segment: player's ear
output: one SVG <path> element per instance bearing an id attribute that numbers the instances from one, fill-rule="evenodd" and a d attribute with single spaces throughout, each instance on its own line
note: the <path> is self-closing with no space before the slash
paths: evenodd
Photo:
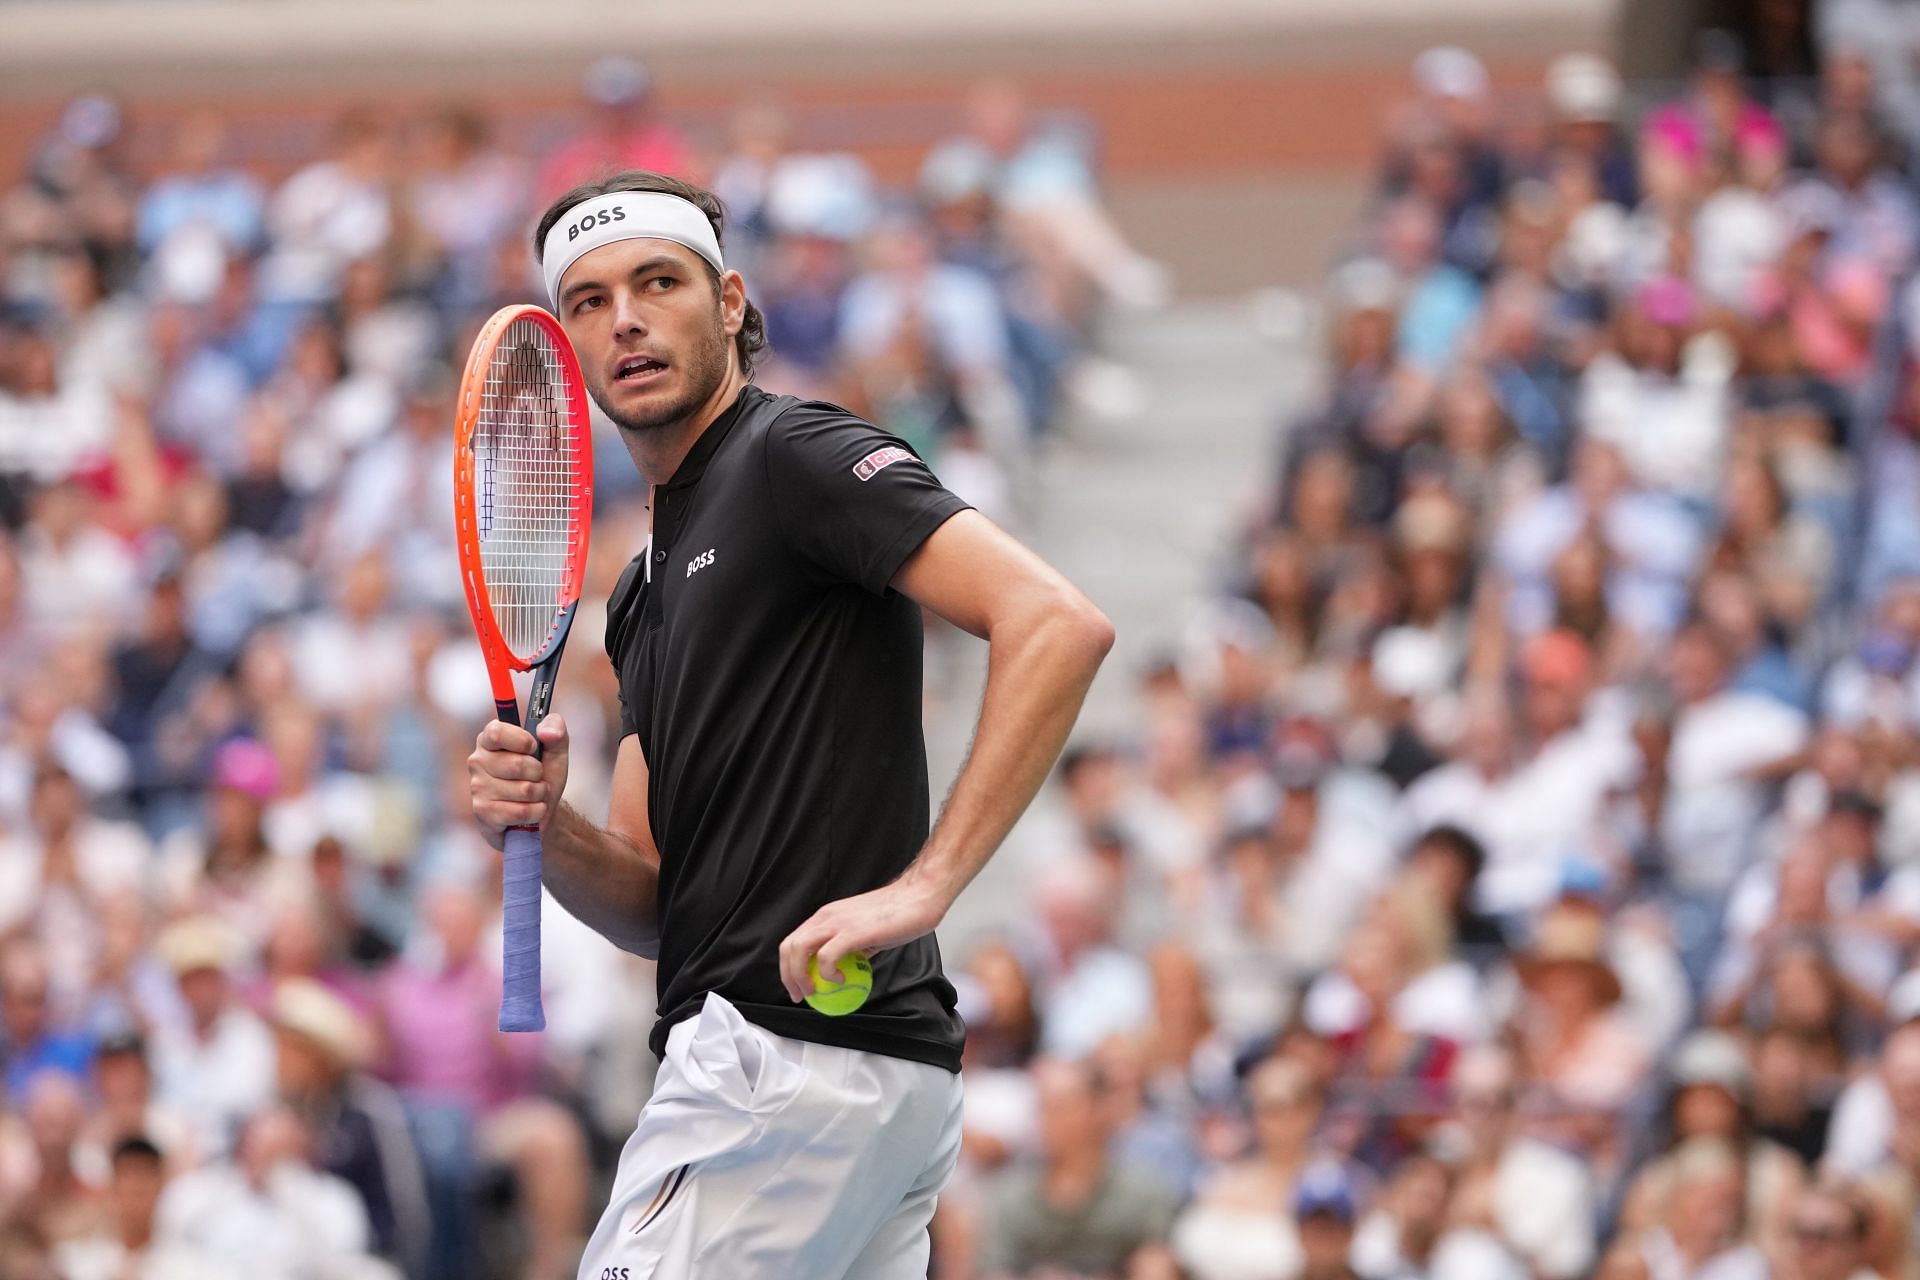
<path id="1" fill-rule="evenodd" d="M 719 278 L 720 305 L 724 330 L 730 336 L 737 335 L 744 325 L 747 300 L 743 278 L 737 270 L 727 270 Z"/>

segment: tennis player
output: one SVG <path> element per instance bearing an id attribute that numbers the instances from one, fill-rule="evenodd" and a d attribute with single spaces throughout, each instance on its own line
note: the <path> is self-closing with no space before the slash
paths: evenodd
<path id="1" fill-rule="evenodd" d="M 713 195 L 675 179 L 636 170 L 562 195 L 541 218 L 535 239 L 549 300 L 579 355 L 588 386 L 651 485 L 653 534 L 610 598 L 606 648 L 619 676 L 622 728 L 605 829 L 563 804 L 569 737 L 558 715 L 529 732 L 492 722 L 470 758 L 472 809 L 492 840 L 514 823 L 544 827 L 546 886 L 567 909 L 626 950 L 658 959 L 658 1084 L 623 1152 L 610 1203 L 582 1258 L 584 1280 L 674 1277 L 894 1280 L 927 1275 L 929 1218 L 959 1154 L 962 1027 L 932 932 L 1038 791 L 1114 638 L 1108 620 L 1065 579 L 948 491 L 903 442 L 833 405 L 768 394 L 750 383 L 763 325 L 722 252 L 723 209 Z M 989 641 L 989 673 L 973 749 L 931 834 L 922 708 L 922 607 Z M 805 1005 L 811 956 L 830 981 L 854 949 L 872 956 L 873 994 L 858 1011 L 834 1018 Z"/>

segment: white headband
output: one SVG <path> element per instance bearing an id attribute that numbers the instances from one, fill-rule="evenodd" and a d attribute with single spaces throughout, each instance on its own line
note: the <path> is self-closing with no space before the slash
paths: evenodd
<path id="1" fill-rule="evenodd" d="M 627 239 L 654 238 L 676 242 L 699 253 L 718 272 L 725 270 L 717 237 L 704 211 L 683 197 L 655 192 L 617 192 L 598 196 L 572 207 L 549 231 L 543 246 L 541 264 L 549 302 L 557 310 L 561 282 L 568 268 L 583 255 L 606 244 Z"/>

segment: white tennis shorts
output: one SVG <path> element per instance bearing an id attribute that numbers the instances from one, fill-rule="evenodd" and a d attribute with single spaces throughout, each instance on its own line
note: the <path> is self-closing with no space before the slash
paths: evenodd
<path id="1" fill-rule="evenodd" d="M 725 998 L 709 993 L 700 1013 L 672 1028 L 656 1086 L 621 1157 L 610 1202 L 584 1253 L 579 1280 L 924 1280 L 929 1269 L 929 1223 L 939 1194 L 954 1170 L 961 1144 L 960 1077 L 937 1066 L 781 1037 L 750 1023 Z"/>

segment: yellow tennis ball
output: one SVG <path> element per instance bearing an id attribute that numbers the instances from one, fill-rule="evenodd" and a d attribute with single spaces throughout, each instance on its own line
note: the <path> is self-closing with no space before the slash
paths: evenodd
<path id="1" fill-rule="evenodd" d="M 844 981 L 837 983 L 828 981 L 821 973 L 817 955 L 809 958 L 809 973 L 815 992 L 805 997 L 806 1003 L 818 1011 L 831 1016 L 841 1016 L 854 1012 L 864 1004 L 871 992 L 873 981 L 872 969 L 868 958 L 863 952 L 855 951 L 847 954 L 838 965 Z"/>

